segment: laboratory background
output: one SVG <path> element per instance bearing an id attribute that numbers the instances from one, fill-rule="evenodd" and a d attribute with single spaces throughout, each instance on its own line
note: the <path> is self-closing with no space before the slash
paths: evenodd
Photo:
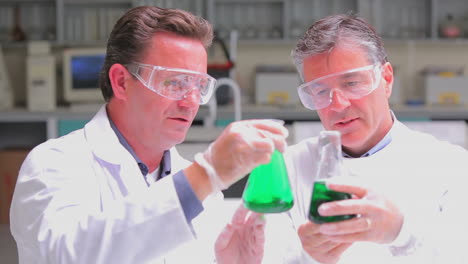
<path id="1" fill-rule="evenodd" d="M 288 143 L 293 144 L 306 137 L 317 135 L 322 128 L 316 113 L 306 109 L 300 103 L 296 89 L 300 82 L 289 54 L 298 39 L 313 22 L 327 15 L 353 12 L 367 19 L 384 39 L 384 44 L 396 74 L 390 104 L 397 118 L 412 128 L 430 133 L 441 139 L 467 147 L 468 94 L 468 1 L 462 0 L 184 0 L 0 0 L 0 262 L 4 264 L 17 263 L 16 247 L 9 230 L 9 206 L 19 168 L 29 150 L 48 139 L 58 137 L 80 128 L 90 120 L 103 102 L 97 79 L 104 57 L 106 40 L 115 22 L 127 9 L 141 5 L 154 5 L 162 7 L 183 9 L 204 17 L 214 25 L 216 33 L 215 41 L 209 51 L 208 73 L 218 79 L 214 98 L 200 110 L 185 142 L 177 147 L 183 156 L 192 161 L 195 153 L 206 148 L 219 134 L 225 126 L 234 120 L 258 118 L 283 119 L 290 132 Z M 235 201 L 241 197 L 246 178 L 225 191 L 226 198 Z"/>

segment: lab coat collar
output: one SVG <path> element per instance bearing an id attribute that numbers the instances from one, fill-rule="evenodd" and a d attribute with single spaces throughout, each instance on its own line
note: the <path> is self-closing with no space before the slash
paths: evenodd
<path id="1" fill-rule="evenodd" d="M 95 155 L 101 159 L 113 164 L 121 164 L 124 160 L 133 159 L 131 155 L 121 144 L 117 136 L 111 127 L 108 115 L 107 116 L 106 105 L 103 105 L 90 122 L 87 123 L 84 128 L 84 134 L 92 149 Z M 174 147 L 170 149 L 170 158 L 171 164 L 181 164 L 188 165 L 189 162 L 182 157 Z M 178 168 L 172 169 L 170 165 L 167 167 L 171 170 L 171 174 L 179 169 Z"/>
<path id="2" fill-rule="evenodd" d="M 103 105 L 90 122 L 87 123 L 84 128 L 84 132 L 86 139 L 89 143 L 95 155 L 101 159 L 113 164 L 120 164 L 126 155 L 130 155 L 120 143 L 116 135 L 112 129 L 109 120 L 106 109 L 106 105 Z"/>

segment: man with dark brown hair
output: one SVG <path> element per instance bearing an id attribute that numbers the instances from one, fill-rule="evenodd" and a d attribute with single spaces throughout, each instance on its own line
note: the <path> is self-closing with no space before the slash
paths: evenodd
<path id="1" fill-rule="evenodd" d="M 195 156 L 196 163 L 191 163 L 181 157 L 174 146 L 182 142 L 201 104 L 207 103 L 213 92 L 215 80 L 207 74 L 207 47 L 211 44 L 212 28 L 208 22 L 185 11 L 153 7 L 139 7 L 130 10 L 119 19 L 110 35 L 107 47 L 107 54 L 101 77 L 102 93 L 107 102 L 84 128 L 57 139 L 50 140 L 33 149 L 22 166 L 15 191 L 11 209 L 11 230 L 18 246 L 20 263 L 209 263 L 216 259 L 217 263 L 259 263 L 263 255 L 263 223 L 261 217 L 240 207 L 233 217 L 233 223 L 222 232 L 215 247 L 215 240 L 223 226 L 215 206 L 223 206 L 221 191 L 243 177 L 257 165 L 268 162 L 274 149 L 284 150 L 287 131 L 284 127 L 272 121 L 254 120 L 235 122 L 228 126 L 206 151 Z"/>

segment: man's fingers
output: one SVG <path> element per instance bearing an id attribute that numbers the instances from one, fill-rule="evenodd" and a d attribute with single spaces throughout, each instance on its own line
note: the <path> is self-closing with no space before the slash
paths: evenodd
<path id="1" fill-rule="evenodd" d="M 341 243 L 350 243 L 360 241 L 368 241 L 369 239 L 369 232 L 358 232 L 360 233 L 355 233 L 342 235 L 330 236 L 330 240 L 331 239 L 336 242 Z"/>
<path id="2" fill-rule="evenodd" d="M 261 129 L 257 130 L 260 135 L 260 136 L 264 138 L 264 140 L 268 140 L 268 142 L 272 142 L 272 145 L 273 143 L 275 149 L 277 149 L 281 152 L 284 152 L 287 146 L 287 143 L 284 136 L 282 135 L 280 135 L 274 134 L 266 130 L 259 130 Z"/>
<path id="3" fill-rule="evenodd" d="M 258 223 L 248 229 L 249 233 L 250 241 L 252 246 L 254 250 L 258 251 L 260 247 L 263 247 L 265 240 L 265 235 L 264 230 L 265 226 L 263 221 L 263 223 L 261 223 L 257 220 L 254 222 Z"/>
<path id="4" fill-rule="evenodd" d="M 263 225 L 256 226 L 254 230 L 255 234 L 255 237 L 257 241 L 263 245 L 265 241 L 265 224 L 261 224 Z"/>
<path id="5" fill-rule="evenodd" d="M 273 121 L 275 120 L 265 119 L 261 119 L 257 120 L 248 120 L 244 122 L 249 122 L 249 125 L 258 129 L 269 131 L 271 133 L 281 135 L 285 137 L 289 136 L 289 132 L 283 125 L 284 123 Z"/>
<path id="6" fill-rule="evenodd" d="M 232 223 L 234 226 L 238 226 L 243 224 L 245 221 L 245 219 L 249 211 L 247 208 L 246 209 L 242 203 L 240 203 L 240 204 L 236 210 L 232 218 Z"/>
<path id="7" fill-rule="evenodd" d="M 227 247 L 231 240 L 234 233 L 232 226 L 228 225 L 223 229 L 223 230 L 216 240 L 215 247 L 216 251 L 222 250 L 223 249 Z"/>
<path id="8" fill-rule="evenodd" d="M 319 206 L 318 211 L 320 215 L 325 216 L 345 215 L 354 214 L 369 214 L 375 206 L 374 206 L 373 202 L 366 199 L 348 199 L 344 200 L 337 201 L 324 203 Z"/>
<path id="9" fill-rule="evenodd" d="M 327 238 L 328 239 L 323 240 L 322 243 L 318 244 L 314 244 L 309 246 L 308 248 L 311 250 L 313 250 L 319 252 L 328 252 L 335 248 L 339 245 L 339 242 L 333 241 Z"/>
<path id="10" fill-rule="evenodd" d="M 330 239 L 320 233 L 319 232 L 317 228 L 317 231 L 309 232 L 303 227 L 304 225 L 299 228 L 298 232 L 299 238 L 300 236 L 301 243 L 309 248 L 316 248 L 328 242 Z"/>
<path id="11" fill-rule="evenodd" d="M 336 259 L 340 258 L 344 251 L 348 249 L 352 244 L 353 243 L 339 243 L 338 245 L 326 253 L 329 255 L 329 256 L 335 259 Z"/>
<path id="12" fill-rule="evenodd" d="M 305 236 L 309 236 L 320 233 L 319 228 L 321 226 L 312 222 L 308 222 L 306 223 L 301 225 L 298 230 L 298 234 L 301 235 Z"/>
<path id="13" fill-rule="evenodd" d="M 340 192 L 347 192 L 345 193 L 353 194 L 359 198 L 361 198 L 367 195 L 368 191 L 366 187 L 354 185 L 354 182 L 350 182 L 346 184 L 339 183 L 333 182 L 331 179 L 328 183 L 327 181 L 327 187 L 328 189 Z M 342 182 L 346 181 L 344 177 L 339 180 Z"/>
<path id="14" fill-rule="evenodd" d="M 265 222 L 263 214 L 258 213 L 250 211 L 250 212 L 245 223 L 246 226 L 255 226 L 265 224 Z"/>
<path id="15" fill-rule="evenodd" d="M 370 218 L 366 217 L 359 217 L 343 221 L 332 223 L 328 223 L 321 225 L 319 230 L 323 234 L 332 236 L 350 234 L 358 233 L 368 231 L 371 227 L 372 222 L 371 222 Z"/>

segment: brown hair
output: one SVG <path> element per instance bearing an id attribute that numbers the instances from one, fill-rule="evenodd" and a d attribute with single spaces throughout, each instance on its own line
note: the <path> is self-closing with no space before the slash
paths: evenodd
<path id="1" fill-rule="evenodd" d="M 106 58 L 101 72 L 99 82 L 104 99 L 108 101 L 112 98 L 113 93 L 108 74 L 110 68 L 114 63 L 119 63 L 124 65 L 134 61 L 138 61 L 144 53 L 147 46 L 156 32 L 170 32 L 182 36 L 195 39 L 201 41 L 206 49 L 211 45 L 213 37 L 213 30 L 211 24 L 204 19 L 182 10 L 174 9 L 166 9 L 153 6 L 140 6 L 128 10 L 116 23 L 109 37 L 107 44 Z"/>
<path id="2" fill-rule="evenodd" d="M 291 55 L 299 73 L 303 81 L 303 62 L 305 58 L 309 56 L 326 52 L 331 52 L 333 48 L 339 45 L 353 45 L 363 48 L 367 53 L 370 63 L 384 63 L 388 61 L 386 52 L 384 49 L 382 40 L 371 25 L 363 19 L 352 14 L 340 14 L 326 17 L 315 22 L 298 41 L 295 48 L 292 50 Z"/>

